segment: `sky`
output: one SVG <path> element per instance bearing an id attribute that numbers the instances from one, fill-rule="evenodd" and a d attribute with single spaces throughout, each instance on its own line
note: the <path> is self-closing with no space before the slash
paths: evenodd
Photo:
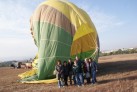
<path id="1" fill-rule="evenodd" d="M 89 15 L 95 26 L 99 35 L 101 50 L 110 50 L 124 48 L 130 48 L 137 47 L 137 0 L 67 0 L 75 4 L 79 7 L 86 11 Z M 34 58 L 37 52 L 37 48 L 34 43 L 33 39 L 30 33 L 30 27 L 29 20 L 30 22 L 30 17 L 36 8 L 41 2 L 45 1 L 47 0 L 0 0 L 0 61 L 9 60 L 18 60 L 23 59 Z"/>

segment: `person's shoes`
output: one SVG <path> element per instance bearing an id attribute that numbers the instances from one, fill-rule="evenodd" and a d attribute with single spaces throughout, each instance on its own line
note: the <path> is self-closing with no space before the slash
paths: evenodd
<path id="1" fill-rule="evenodd" d="M 84 86 L 84 84 L 81 85 Z"/>
<path id="2" fill-rule="evenodd" d="M 58 86 L 58 88 L 61 88 L 61 86 Z"/>
<path id="3" fill-rule="evenodd" d="M 79 84 L 78 87 L 80 87 Z"/>
<path id="4" fill-rule="evenodd" d="M 99 83 L 95 82 L 95 86 L 96 85 Z"/>
<path id="5" fill-rule="evenodd" d="M 95 83 L 91 83 L 91 85 L 95 85 Z"/>
<path id="6" fill-rule="evenodd" d="M 91 84 L 92 83 L 87 83 L 87 85 Z"/>

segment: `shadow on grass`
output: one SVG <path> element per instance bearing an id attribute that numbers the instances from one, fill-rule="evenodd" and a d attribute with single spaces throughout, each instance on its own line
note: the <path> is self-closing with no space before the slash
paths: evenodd
<path id="1" fill-rule="evenodd" d="M 114 62 L 100 63 L 99 66 L 99 70 L 97 74 L 97 76 L 102 76 L 108 74 L 114 74 L 128 72 L 137 70 L 137 60 L 129 60 L 125 61 L 120 61 Z"/>
<path id="2" fill-rule="evenodd" d="M 115 81 L 130 80 L 134 80 L 137 79 L 137 76 L 131 76 L 129 77 L 121 78 L 117 79 L 113 79 L 100 81 L 97 83 L 102 84 L 107 83 Z"/>

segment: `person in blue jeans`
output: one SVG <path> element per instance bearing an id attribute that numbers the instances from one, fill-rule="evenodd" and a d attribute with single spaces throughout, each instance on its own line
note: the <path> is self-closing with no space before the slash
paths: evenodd
<path id="1" fill-rule="evenodd" d="M 76 83 L 78 86 L 79 87 L 80 86 L 84 86 L 83 73 L 82 68 L 82 64 L 83 64 L 76 55 L 76 60 L 74 60 L 73 70 L 76 81 Z"/>
<path id="2" fill-rule="evenodd" d="M 97 68 L 97 63 L 96 62 L 92 60 L 92 58 L 89 59 L 90 63 L 91 71 L 92 79 L 91 83 L 94 84 L 97 82 L 96 76 Z"/>
<path id="3" fill-rule="evenodd" d="M 73 80 L 75 86 L 76 84 L 76 80 L 74 72 L 73 73 Z"/>
<path id="4" fill-rule="evenodd" d="M 58 87 L 60 88 L 64 86 L 63 83 L 63 68 L 60 60 L 57 61 L 57 66 L 56 64 L 55 68 L 57 72 L 57 75 L 56 76 L 58 80 Z"/>

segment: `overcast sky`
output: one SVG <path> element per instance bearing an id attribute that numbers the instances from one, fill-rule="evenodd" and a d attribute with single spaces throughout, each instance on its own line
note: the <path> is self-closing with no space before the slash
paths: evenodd
<path id="1" fill-rule="evenodd" d="M 137 47 L 137 0 L 70 0 L 68 1 L 72 2 L 86 11 L 89 15 L 94 23 L 99 35 L 101 47 L 101 50 L 107 50 L 123 48 Z M 34 43 L 30 33 L 29 26 L 30 28 L 29 23 L 30 17 L 38 5 L 45 0 L 1 0 L 0 3 L 0 61 L 4 60 L 23 59 L 28 58 L 32 58 L 36 55 L 37 49 Z"/>

